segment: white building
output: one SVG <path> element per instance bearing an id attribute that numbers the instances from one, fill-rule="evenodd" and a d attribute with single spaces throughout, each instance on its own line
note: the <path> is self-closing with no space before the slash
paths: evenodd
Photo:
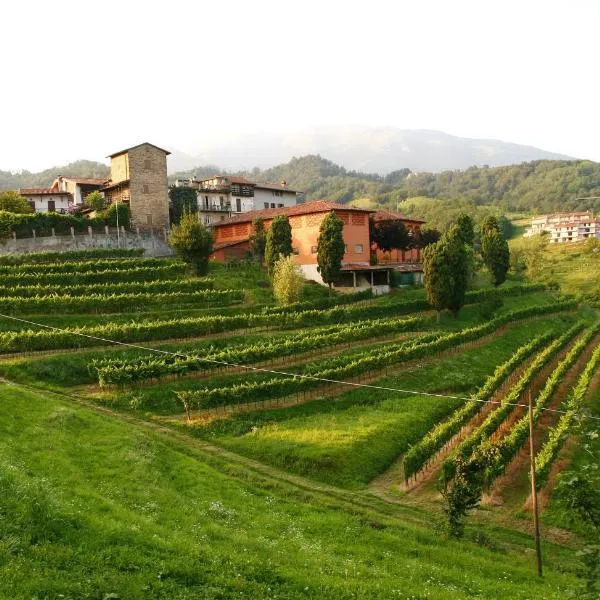
<path id="1" fill-rule="evenodd" d="M 48 188 L 21 188 L 19 192 L 21 196 L 25 197 L 36 213 L 45 213 L 50 212 L 65 213 L 73 203 L 73 197 L 71 193 L 64 191 L 55 190 Z"/>
<path id="2" fill-rule="evenodd" d="M 299 193 L 290 189 L 285 181 L 277 184 L 253 182 L 241 177 L 215 175 L 210 178 L 202 180 L 187 179 L 176 181 L 175 185 L 179 187 L 185 186 L 195 189 L 197 193 L 199 218 L 204 224 L 209 225 L 233 215 L 268 208 L 282 208 L 296 205 Z"/>
<path id="3" fill-rule="evenodd" d="M 592 237 L 600 238 L 600 218 L 594 216 L 592 212 L 585 212 L 559 213 L 539 216 L 532 219 L 531 227 L 526 230 L 524 236 L 527 237 L 543 233 L 549 233 L 551 243 L 559 243 L 575 241 L 581 241 Z"/>
<path id="4" fill-rule="evenodd" d="M 72 194 L 74 204 L 78 206 L 82 206 L 88 194 L 94 191 L 100 190 L 106 182 L 106 178 L 78 178 L 59 175 L 54 181 L 50 187 L 50 189 L 59 191 L 68 192 Z"/>

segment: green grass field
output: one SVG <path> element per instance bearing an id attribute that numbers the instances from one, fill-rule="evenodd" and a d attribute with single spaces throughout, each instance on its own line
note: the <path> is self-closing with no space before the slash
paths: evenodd
<path id="1" fill-rule="evenodd" d="M 444 314 L 438 323 L 432 311 L 404 314 L 399 318 L 423 317 L 384 336 L 372 323 L 408 302 L 424 300 L 423 288 L 398 289 L 384 298 L 362 299 L 356 307 L 367 307 L 368 334 L 350 343 L 332 336 L 331 344 L 307 354 L 292 351 L 275 357 L 274 369 L 299 374 L 319 371 L 338 361 L 349 366 L 382 351 L 460 335 L 497 317 L 527 308 L 541 314 L 507 323 L 460 346 L 456 343 L 411 360 L 396 359 L 384 372 L 375 366 L 347 380 L 401 391 L 314 384 L 312 391 L 279 397 L 244 405 L 238 402 L 235 385 L 269 380 L 273 374 L 232 369 L 152 379 L 101 388 L 91 365 L 95 359 L 138 360 L 149 355 L 149 350 L 119 346 L 52 350 L 0 356 L 0 598 L 49 599 L 331 598 L 508 599 L 567 598 L 577 587 L 575 550 L 581 542 L 580 533 L 549 529 L 569 525 L 549 505 L 544 534 L 545 578 L 535 579 L 528 513 L 510 508 L 481 508 L 470 518 L 463 541 L 449 540 L 439 498 L 431 484 L 425 491 L 387 496 L 373 492 L 372 482 L 397 464 L 407 450 L 452 413 L 522 346 L 544 332 L 561 333 L 580 320 L 587 327 L 598 318 L 593 308 L 585 305 L 564 307 L 562 292 L 535 289 L 503 296 L 498 292 L 501 302 L 475 301 L 462 309 L 458 318 Z M 36 322 L 59 327 L 129 324 L 194 316 L 214 317 L 259 312 L 274 302 L 264 269 L 210 265 L 215 290 L 243 289 L 246 297 L 240 307 L 136 307 L 136 312 L 21 315 Z M 302 295 L 302 310 L 319 305 L 313 322 L 295 321 L 285 330 L 276 314 L 271 329 L 247 327 L 189 339 L 141 339 L 149 348 L 202 355 L 219 350 L 241 351 L 248 347 L 312 336 L 331 326 L 325 317 L 328 289 L 307 283 Z M 208 408 L 188 422 L 176 391 L 233 389 L 217 408 Z M 0 331 L 25 338 L 28 327 L 0 317 Z M 487 288 L 485 274 L 475 280 L 475 288 Z M 458 398 L 433 397 L 409 391 L 444 394 Z M 36 276 L 36 285 L 45 286 L 43 269 Z M 392 472 L 393 484 L 402 482 L 401 474 Z M 84 279 L 87 269 L 80 258 L 79 271 Z M 97 277 L 111 284 L 110 271 Z M 181 272 L 173 281 L 189 278 Z"/>

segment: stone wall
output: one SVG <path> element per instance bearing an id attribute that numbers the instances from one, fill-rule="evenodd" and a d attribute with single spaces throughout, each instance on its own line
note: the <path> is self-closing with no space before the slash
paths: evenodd
<path id="1" fill-rule="evenodd" d="M 28 253 L 94 249 L 95 248 L 143 248 L 145 252 L 144 256 L 169 256 L 173 254 L 173 250 L 168 244 L 166 230 L 134 233 L 122 230 L 117 238 L 116 228 L 112 228 L 106 233 L 98 233 L 89 231 L 87 235 L 75 234 L 70 235 L 20 238 L 11 238 L 0 244 L 0 255 L 15 255 Z"/>
<path id="2" fill-rule="evenodd" d="M 169 228 L 169 206 L 167 176 L 167 165 L 165 152 L 147 143 L 128 150 L 129 168 L 130 211 L 133 226 L 143 230 Z"/>

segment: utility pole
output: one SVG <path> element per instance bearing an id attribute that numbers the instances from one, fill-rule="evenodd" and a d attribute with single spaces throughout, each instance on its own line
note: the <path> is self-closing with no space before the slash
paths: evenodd
<path id="1" fill-rule="evenodd" d="M 116 215 L 117 235 L 117 245 L 119 249 L 120 247 L 120 242 L 119 221 L 119 206 L 118 201 L 119 197 L 117 194 L 116 199 Z"/>
<path id="2" fill-rule="evenodd" d="M 533 515 L 534 519 L 535 538 L 537 566 L 537 575 L 542 578 L 542 561 L 540 535 L 537 499 L 537 491 L 535 473 L 535 463 L 534 444 L 533 431 L 534 427 L 533 418 L 533 406 L 531 389 L 529 389 L 529 422 L 530 458 L 530 473 Z"/>

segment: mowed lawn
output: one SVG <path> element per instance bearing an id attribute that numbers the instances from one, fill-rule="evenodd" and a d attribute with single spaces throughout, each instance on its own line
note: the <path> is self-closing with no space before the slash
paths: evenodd
<path id="1" fill-rule="evenodd" d="M 397 513 L 385 515 L 372 508 L 348 507 L 274 479 L 259 479 L 251 471 L 217 458 L 212 458 L 193 448 L 193 441 L 98 413 L 47 393 L 35 392 L 4 384 L 0 388 L 0 598 L 15 599 L 221 599 L 238 598 L 267 599 L 425 598 L 432 599 L 564 599 L 576 585 L 566 551 L 552 545 L 544 548 L 549 566 L 543 580 L 534 577 L 528 538 L 515 533 L 497 532 L 499 541 L 491 548 L 468 541 L 445 541 L 430 516 L 397 508 Z"/>
<path id="2" fill-rule="evenodd" d="M 288 408 L 238 414 L 206 425 L 196 423 L 191 429 L 194 435 L 212 440 L 232 450 L 293 472 L 349 488 L 363 487 L 385 469 L 433 426 L 462 404 L 463 400 L 428 397 L 389 390 L 353 389 L 334 398 L 327 398 Z M 522 345 L 530 341 L 535 335 L 566 326 L 575 317 L 562 315 L 518 324 L 483 345 L 432 361 L 422 361 L 409 367 L 397 366 L 397 373 L 377 381 L 376 385 L 404 390 L 447 393 L 451 395 L 467 396 L 478 388 L 499 364 L 507 360 Z"/>

